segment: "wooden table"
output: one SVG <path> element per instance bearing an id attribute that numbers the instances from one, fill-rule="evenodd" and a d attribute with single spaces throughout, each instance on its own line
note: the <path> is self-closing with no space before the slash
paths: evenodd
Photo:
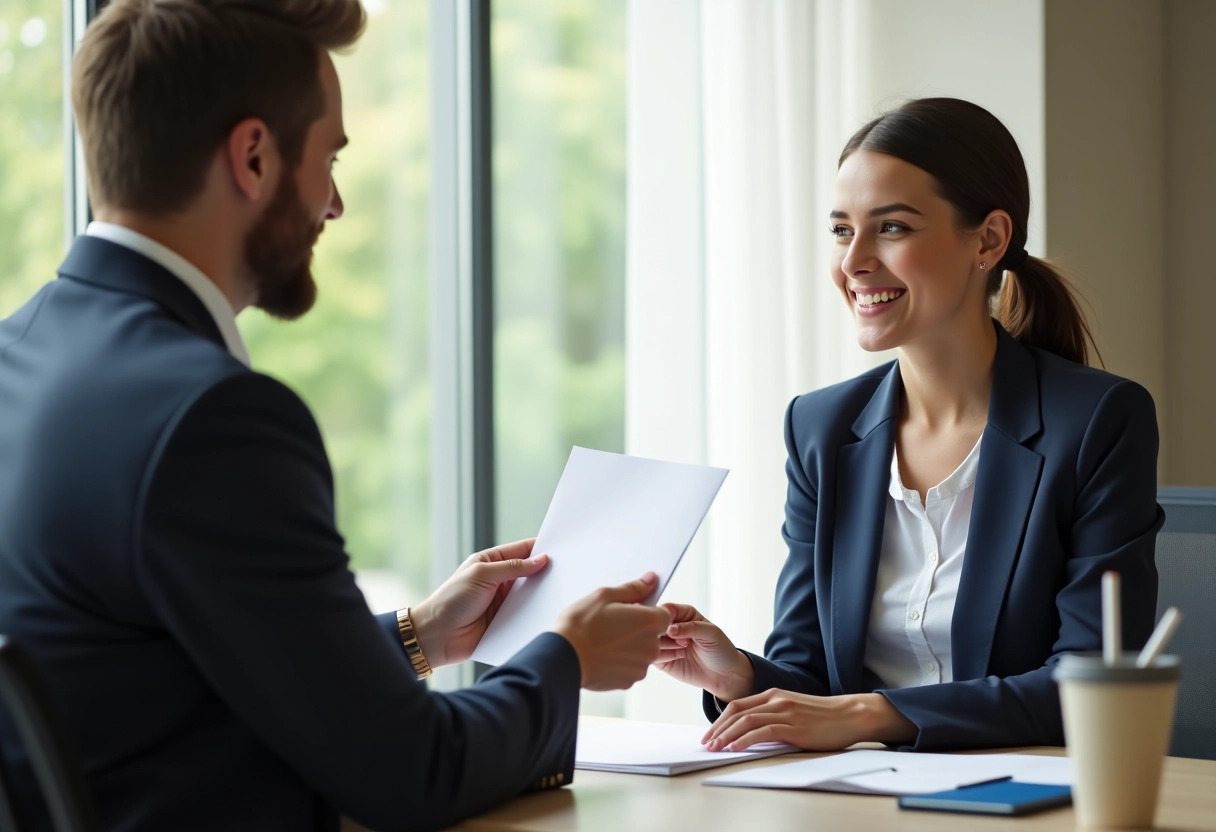
<path id="1" fill-rule="evenodd" d="M 898 810 L 895 798 L 814 792 L 701 786 L 702 778 L 725 772 L 774 765 L 823 755 L 802 753 L 672 777 L 577 771 L 572 787 L 531 794 L 454 827 L 458 832 L 558 832 L 577 831 L 647 832 L 728 830 L 732 832 L 787 832 L 897 830 L 913 832 L 972 830 L 999 832 L 1032 832 L 1076 829 L 1074 811 L 1070 806 L 1020 818 Z M 1167 759 L 1157 813 L 1157 829 L 1216 832 L 1216 761 L 1173 758 Z M 1023 748 L 1020 753 L 1061 755 L 1062 748 Z"/>

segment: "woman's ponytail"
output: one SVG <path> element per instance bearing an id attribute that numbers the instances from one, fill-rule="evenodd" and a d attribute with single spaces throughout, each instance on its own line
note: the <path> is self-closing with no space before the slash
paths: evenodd
<path id="1" fill-rule="evenodd" d="M 1101 363 L 1092 334 L 1081 311 L 1074 291 L 1067 280 L 1046 261 L 1023 254 L 1023 262 L 1014 269 L 1008 270 L 996 301 L 996 318 L 1013 338 L 1025 344 L 1041 348 L 1078 363 L 1088 364 L 1090 348 Z"/>

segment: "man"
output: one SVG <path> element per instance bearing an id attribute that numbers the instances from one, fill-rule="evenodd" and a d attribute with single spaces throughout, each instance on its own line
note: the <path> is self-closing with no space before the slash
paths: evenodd
<path id="1" fill-rule="evenodd" d="M 417 682 L 432 666 L 467 659 L 512 582 L 546 566 L 525 541 L 474 555 L 426 601 L 397 614 L 373 618 L 354 583 L 334 520 L 331 475 L 318 430 L 305 405 L 286 387 L 251 370 L 233 316 L 250 305 L 289 319 L 312 306 L 311 250 L 325 222 L 343 213 L 330 168 L 345 139 L 338 80 L 328 52 L 354 43 L 365 22 L 359 0 L 115 0 L 88 29 L 73 65 L 73 97 L 97 220 L 73 246 L 56 279 L 0 326 L 0 631 L 22 643 L 41 665 L 79 748 L 105 830 L 333 830 L 340 812 L 374 828 L 434 829 L 529 789 L 558 787 L 572 779 L 578 689 L 628 688 L 657 656 L 668 613 L 638 604 L 654 590 L 654 576 L 596 593 L 568 608 L 554 626 L 470 689 L 439 696 Z M 37 815 L 29 776 L 9 726 L 0 729 L 5 754 L 16 766 L 22 812 Z"/>

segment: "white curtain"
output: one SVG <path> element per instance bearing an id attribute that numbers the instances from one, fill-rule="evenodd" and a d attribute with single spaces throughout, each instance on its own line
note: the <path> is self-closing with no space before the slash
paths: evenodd
<path id="1" fill-rule="evenodd" d="M 829 278 L 829 222 L 837 157 L 846 138 L 866 120 L 910 97 L 951 94 L 979 102 L 1001 117 L 1018 138 L 1031 171 L 1032 193 L 1043 194 L 1042 0 L 977 5 L 969 0 L 815 2 L 808 0 L 635 0 L 629 4 L 629 95 L 627 311 L 627 449 L 639 455 L 724 466 L 732 471 L 663 600 L 692 602 L 746 649 L 760 651 L 771 626 L 774 585 L 786 553 L 780 536 L 785 490 L 782 414 L 792 396 L 847 378 L 891 357 L 863 353 L 856 345 L 851 321 Z M 654 673 L 626 697 L 625 714 L 640 718 L 701 722 L 699 694 Z M 1032 249 L 1042 249 L 1041 216 L 1032 216 Z M 993 51 L 994 36 L 1018 47 Z"/>
<path id="2" fill-rule="evenodd" d="M 771 598 L 785 551 L 779 535 L 785 491 L 782 416 L 791 396 L 852 375 L 873 363 L 849 338 L 850 321 L 827 273 L 827 219 L 840 129 L 829 107 L 817 107 L 816 80 L 831 68 L 818 66 L 816 5 L 800 0 L 709 2 L 702 4 L 702 77 L 704 170 L 707 460 L 732 469 L 715 508 L 715 523 L 709 541 L 708 607 L 713 617 L 740 646 L 760 652 L 771 625 Z"/>

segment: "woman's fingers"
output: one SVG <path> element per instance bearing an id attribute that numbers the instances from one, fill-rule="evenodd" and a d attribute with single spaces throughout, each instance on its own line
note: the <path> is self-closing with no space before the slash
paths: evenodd
<path id="1" fill-rule="evenodd" d="M 660 665 L 676 660 L 685 658 L 687 653 L 686 648 L 680 647 L 675 647 L 667 648 L 661 647 L 659 655 L 653 664 Z"/>
<path id="2" fill-rule="evenodd" d="M 671 613 L 672 619 L 674 623 L 689 621 L 705 620 L 695 608 L 689 605 L 667 602 L 659 605 L 665 608 Z"/>
<path id="3" fill-rule="evenodd" d="M 715 647 L 727 642 L 720 628 L 707 621 L 702 620 L 674 623 L 667 628 L 666 635 L 671 638 L 684 640 L 686 644 L 690 640 L 703 647 Z"/>
<path id="4" fill-rule="evenodd" d="M 769 723 L 747 732 L 729 743 L 724 750 L 731 751 L 743 751 L 756 744 L 770 742 L 791 742 L 784 738 L 786 732 L 792 730 L 792 726 L 775 723 Z"/>
<path id="5" fill-rule="evenodd" d="M 732 701 L 726 707 L 718 718 L 710 727 L 702 738 L 702 743 L 708 746 L 716 743 L 719 749 L 727 743 L 722 738 L 739 721 L 750 715 L 773 712 L 778 709 L 773 708 L 774 690 L 770 689 L 759 694 Z"/>
<path id="6" fill-rule="evenodd" d="M 780 741 L 808 750 L 825 751 L 845 748 L 860 740 L 867 739 L 865 720 L 867 711 L 860 696 L 818 696 L 771 689 L 760 694 L 730 702 L 702 740 L 708 749 L 738 751 L 760 742 Z"/>
<path id="7" fill-rule="evenodd" d="M 787 732 L 791 727 L 783 714 L 776 712 L 753 711 L 738 717 L 715 736 L 706 746 L 711 750 L 740 751 L 757 742 L 777 741 L 778 731 Z"/>

